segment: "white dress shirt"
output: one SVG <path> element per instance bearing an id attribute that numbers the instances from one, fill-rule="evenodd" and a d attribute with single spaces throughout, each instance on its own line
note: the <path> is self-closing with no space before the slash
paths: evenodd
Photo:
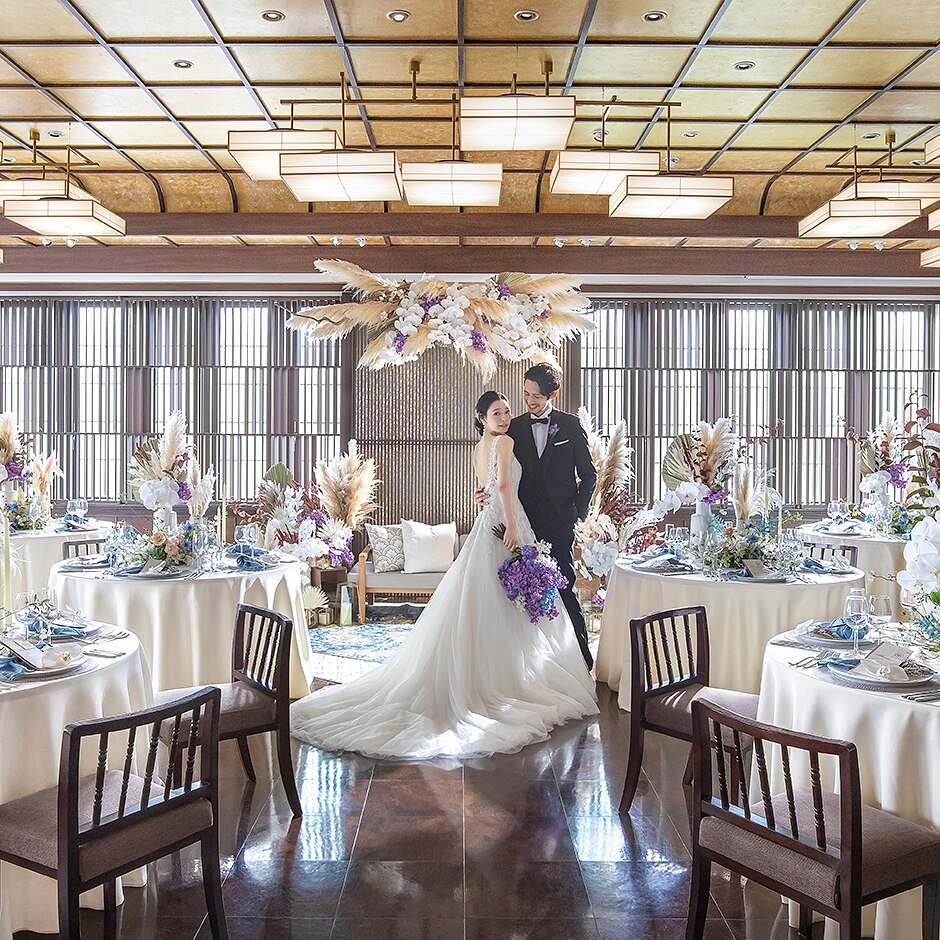
<path id="1" fill-rule="evenodd" d="M 537 423 L 533 420 L 530 412 L 530 418 L 533 436 L 539 458 L 541 457 L 547 445 L 549 427 L 551 423 L 551 413 L 553 408 L 550 402 L 544 413 L 539 417 L 548 419 L 548 423 Z"/>

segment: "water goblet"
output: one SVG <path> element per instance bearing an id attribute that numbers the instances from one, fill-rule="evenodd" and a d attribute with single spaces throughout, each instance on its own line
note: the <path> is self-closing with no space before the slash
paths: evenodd
<path id="1" fill-rule="evenodd" d="M 840 521 L 844 521 L 848 518 L 849 506 L 847 500 L 840 498 L 838 501 L 838 518 Z"/>
<path id="2" fill-rule="evenodd" d="M 248 524 L 240 524 L 235 526 L 234 531 L 234 539 L 240 549 L 240 554 L 247 554 L 247 548 L 251 541 L 251 537 Z"/>
<path id="3" fill-rule="evenodd" d="M 839 513 L 839 499 L 831 499 L 828 503 L 827 511 L 829 520 L 834 522 L 837 521 Z"/>
<path id="4" fill-rule="evenodd" d="M 210 540 L 209 533 L 203 528 L 198 528 L 193 535 L 193 548 L 196 559 L 196 564 L 197 570 L 201 571 L 205 569 L 207 561 L 207 556 L 210 546 Z"/>
<path id="5" fill-rule="evenodd" d="M 859 641 L 861 632 L 868 623 L 868 600 L 863 590 L 854 589 L 845 601 L 844 612 L 844 620 L 853 632 L 853 656 L 860 658 Z"/>
<path id="6" fill-rule="evenodd" d="M 75 512 L 83 521 L 88 512 L 88 501 L 84 498 L 78 498 L 73 501 L 75 504 Z"/>
<path id="7" fill-rule="evenodd" d="M 78 506 L 79 500 L 73 498 L 67 499 L 66 508 L 66 512 L 69 517 L 78 517 Z"/>
<path id="8" fill-rule="evenodd" d="M 881 594 L 883 595 L 872 595 L 868 600 L 868 611 L 870 619 L 873 623 L 883 627 L 891 621 L 893 616 L 893 606 L 890 596 Z"/>

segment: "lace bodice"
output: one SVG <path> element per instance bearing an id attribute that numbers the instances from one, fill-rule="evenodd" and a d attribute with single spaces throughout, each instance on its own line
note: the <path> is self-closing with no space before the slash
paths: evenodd
<path id="1" fill-rule="evenodd" d="M 480 515 L 480 521 L 485 519 L 485 523 L 489 528 L 505 522 L 502 505 L 496 487 L 498 470 L 496 452 L 498 437 L 491 446 L 488 462 L 488 474 L 484 488 L 490 497 L 488 504 Z M 516 518 L 517 533 L 521 544 L 530 544 L 535 541 L 535 536 L 526 514 L 518 498 L 519 486 L 522 474 L 522 467 L 514 455 L 511 462 L 511 481 L 513 508 Z"/>

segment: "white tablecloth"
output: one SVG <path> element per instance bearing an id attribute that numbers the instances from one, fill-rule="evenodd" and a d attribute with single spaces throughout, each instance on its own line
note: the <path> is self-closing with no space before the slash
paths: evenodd
<path id="1" fill-rule="evenodd" d="M 7 802 L 57 784 L 63 729 L 71 722 L 92 718 L 118 715 L 148 707 L 154 702 L 148 665 L 139 641 L 133 636 L 124 640 L 107 642 L 107 648 L 128 650 L 127 655 L 119 659 L 98 659 L 94 669 L 74 676 L 43 682 L 0 686 L 0 740 L 3 746 L 0 761 L 0 802 Z M 42 933 L 58 933 L 56 884 L 52 879 L 0 862 L 0 940 L 11 940 L 13 931 L 30 930 Z M 94 772 L 96 747 L 88 748 L 89 764 L 87 772 Z M 136 883 L 128 875 L 124 883 Z"/>
<path id="2" fill-rule="evenodd" d="M 699 574 L 677 577 L 670 577 L 635 570 L 624 561 L 618 561 L 609 579 L 596 666 L 596 678 L 619 691 L 620 709 L 629 710 L 631 682 L 629 620 L 666 609 L 704 605 L 708 619 L 710 646 L 710 679 L 713 686 L 756 694 L 759 688 L 764 647 L 770 638 L 809 618 L 826 619 L 841 615 L 850 588 L 864 586 L 864 575 L 860 572 L 855 576 L 811 576 L 810 580 L 776 584 L 753 584 L 729 581 L 716 581 Z"/>
<path id="3" fill-rule="evenodd" d="M 11 546 L 17 558 L 13 581 L 14 598 L 17 592 L 34 590 L 48 585 L 50 572 L 54 565 L 63 560 L 63 547 L 66 542 L 84 540 L 104 537 L 113 524 L 102 521 L 96 529 L 58 532 L 54 530 L 13 533 L 11 540 Z M 53 526 L 58 523 L 54 519 Z"/>
<path id="4" fill-rule="evenodd" d="M 302 597 L 301 564 L 290 562 L 262 572 L 213 572 L 194 579 L 151 579 L 115 578 L 102 574 L 63 572 L 57 565 L 50 577 L 58 591 L 58 601 L 93 619 L 115 623 L 139 636 L 150 664 L 155 690 L 163 690 L 229 682 L 231 677 L 232 647 L 236 609 L 239 602 L 272 609 L 292 618 L 294 628 L 291 661 L 291 697 L 307 695 L 314 673 Z"/>
<path id="5" fill-rule="evenodd" d="M 899 538 L 880 535 L 865 537 L 842 535 L 818 531 L 811 524 L 800 527 L 801 536 L 808 542 L 852 545 L 858 548 L 857 564 L 861 571 L 877 576 L 870 580 L 868 586 L 868 594 L 885 594 L 891 597 L 894 608 L 894 617 L 900 617 L 903 613 L 900 603 L 900 587 L 895 581 L 885 580 L 886 577 L 893 576 L 905 568 L 904 549 L 907 542 Z"/>
<path id="6" fill-rule="evenodd" d="M 940 828 L 940 789 L 936 784 L 940 766 L 940 705 L 906 701 L 897 694 L 862 691 L 827 681 L 815 670 L 799 670 L 788 665 L 803 658 L 799 649 L 768 646 L 764 660 L 758 719 L 780 727 L 853 742 L 858 747 L 862 801 L 924 825 Z M 921 892 L 917 890 L 886 900 L 866 910 L 862 934 L 884 940 L 920 937 Z M 799 786 L 810 786 L 807 767 L 793 763 L 794 783 Z M 778 754 L 772 768 L 772 785 L 776 791 L 784 792 Z M 822 761 L 823 785 L 830 789 L 837 789 L 830 765 Z M 836 936 L 830 923 L 826 936 Z"/>

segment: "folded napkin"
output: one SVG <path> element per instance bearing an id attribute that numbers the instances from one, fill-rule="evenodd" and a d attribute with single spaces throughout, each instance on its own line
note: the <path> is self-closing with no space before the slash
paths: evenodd
<path id="1" fill-rule="evenodd" d="M 817 665 L 830 667 L 848 671 L 859 665 L 861 661 L 860 657 L 855 657 L 851 656 L 846 658 L 835 656 L 831 656 L 819 661 Z"/>
<path id="2" fill-rule="evenodd" d="M 835 638 L 846 640 L 852 640 L 854 635 L 852 627 L 845 622 L 844 618 L 838 618 L 828 622 L 820 622 L 811 627 L 810 632 L 818 633 Z M 869 626 L 865 624 L 859 632 L 859 638 L 864 639 L 869 631 Z"/>
<path id="3" fill-rule="evenodd" d="M 251 546 L 235 545 L 227 548 L 225 552 L 226 556 L 230 557 L 243 556 L 259 556 L 268 554 L 266 549 Z"/>
<path id="4" fill-rule="evenodd" d="M 816 531 L 827 532 L 833 534 L 869 534 L 870 528 L 866 522 L 859 520 L 847 520 L 839 522 L 820 522 L 815 527 Z"/>
<path id="5" fill-rule="evenodd" d="M 112 564 L 112 556 L 104 554 L 94 554 L 96 555 L 76 556 L 68 560 L 63 566 L 67 570 L 79 570 L 105 568 Z"/>
<path id="6" fill-rule="evenodd" d="M 634 567 L 643 570 L 656 570 L 662 568 L 671 568 L 685 565 L 690 570 L 692 570 L 692 566 L 680 561 L 675 552 L 669 549 L 663 549 L 652 556 L 644 558 L 640 561 L 634 564 Z"/>
<path id="7" fill-rule="evenodd" d="M 50 635 L 54 638 L 64 638 L 83 639 L 87 632 L 82 628 L 60 625 L 53 625 L 50 631 Z"/>
<path id="8" fill-rule="evenodd" d="M 835 556 L 831 564 L 824 563 L 818 559 L 811 557 L 804 558 L 802 567 L 806 570 L 818 574 L 831 574 L 850 571 L 851 567 L 843 556 Z"/>
<path id="9" fill-rule="evenodd" d="M 730 569 L 725 573 L 724 578 L 728 580 L 750 580 L 751 576 L 746 568 L 743 567 L 738 569 Z"/>
<path id="10" fill-rule="evenodd" d="M 882 642 L 869 653 L 861 657 L 832 657 L 822 660 L 820 664 L 843 670 L 850 670 L 853 675 L 866 679 L 888 682 L 905 682 L 909 677 L 902 664 L 910 659 L 911 650 L 888 642 Z"/>
<path id="11" fill-rule="evenodd" d="M 0 680 L 4 680 L 9 681 L 24 673 L 33 671 L 31 668 L 17 658 L 10 656 L 0 656 Z"/>
<path id="12" fill-rule="evenodd" d="M 272 566 L 266 564 L 259 559 L 243 554 L 239 554 L 236 559 L 236 563 L 239 570 L 246 571 L 262 571 Z"/>
<path id="13" fill-rule="evenodd" d="M 138 565 L 134 565 L 119 569 L 114 570 L 111 574 L 115 577 L 124 577 L 140 573 L 143 569 L 143 564 Z"/>
<path id="14" fill-rule="evenodd" d="M 87 519 L 71 514 L 67 514 L 60 519 L 56 530 L 60 532 L 74 530 L 88 530 L 97 528 L 97 521 L 92 519 Z"/>

